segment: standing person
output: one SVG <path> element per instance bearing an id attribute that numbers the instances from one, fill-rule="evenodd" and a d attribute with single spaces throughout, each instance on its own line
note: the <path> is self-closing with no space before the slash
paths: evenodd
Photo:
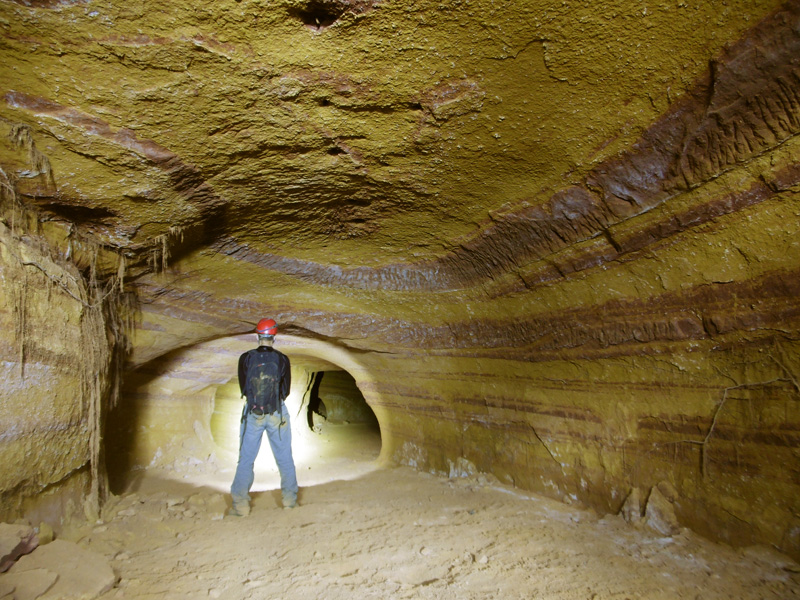
<path id="1" fill-rule="evenodd" d="M 241 394 L 246 397 L 240 428 L 240 446 L 238 463 L 231 489 L 232 507 L 228 514 L 232 516 L 247 516 L 250 511 L 250 497 L 249 492 L 254 480 L 254 463 L 259 451 L 263 434 L 265 430 L 280 473 L 283 508 L 294 508 L 297 503 L 298 486 L 291 447 L 291 434 L 289 413 L 284 402 L 289 393 L 291 382 L 290 360 L 284 354 L 273 348 L 277 325 L 273 319 L 261 319 L 257 325 L 258 347 L 242 354 L 238 364 L 238 375 Z"/>

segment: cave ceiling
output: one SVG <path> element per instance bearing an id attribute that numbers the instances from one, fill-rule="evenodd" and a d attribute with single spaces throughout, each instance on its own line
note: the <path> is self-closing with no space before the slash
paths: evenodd
<path id="1" fill-rule="evenodd" d="M 19 201 L 40 211 L 40 219 L 65 224 L 69 235 L 95 241 L 113 256 L 125 257 L 129 280 L 137 284 L 152 332 L 169 329 L 169 318 L 191 323 L 189 332 L 171 332 L 147 357 L 204 337 L 245 332 L 267 311 L 296 333 L 348 340 L 353 347 L 376 348 L 405 339 L 392 331 L 403 318 L 436 327 L 470 317 L 479 301 L 493 314 L 526 310 L 526 304 L 564 302 L 564 295 L 536 296 L 536 291 L 567 272 L 551 258 L 609 237 L 616 253 L 625 250 L 613 231 L 628 221 L 627 241 L 648 227 L 647 212 L 791 140 L 798 132 L 798 6 L 776 1 L 620 0 L 613 2 L 454 0 L 448 2 L 372 0 L 247 0 L 206 3 L 171 1 L 0 0 L 0 129 L 0 161 L 5 185 L 15 185 Z M 772 164 L 771 176 L 780 178 L 796 151 Z M 604 254 L 586 250 L 588 264 L 602 264 Z M 533 296 L 522 304 L 510 302 L 524 292 Z"/>

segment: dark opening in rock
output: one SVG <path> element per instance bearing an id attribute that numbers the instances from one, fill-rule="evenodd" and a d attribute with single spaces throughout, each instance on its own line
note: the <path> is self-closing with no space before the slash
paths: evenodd
<path id="1" fill-rule="evenodd" d="M 347 11 L 349 7 L 346 3 L 334 0 L 311 0 L 303 6 L 290 9 L 289 14 L 300 20 L 307 26 L 319 29 L 331 26 Z"/>
<path id="2" fill-rule="evenodd" d="M 307 420 L 309 428 L 314 429 L 316 424 L 322 420 L 337 424 L 364 424 L 378 429 L 378 422 L 374 413 L 364 398 L 353 377 L 345 371 L 321 371 L 312 374 L 309 388 L 307 411 Z"/>

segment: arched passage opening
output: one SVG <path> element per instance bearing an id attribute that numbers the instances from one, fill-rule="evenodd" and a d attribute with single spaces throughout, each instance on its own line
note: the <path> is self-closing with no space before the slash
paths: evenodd
<path id="1" fill-rule="evenodd" d="M 286 402 L 292 429 L 294 458 L 298 472 L 302 472 L 308 486 L 332 479 L 346 479 L 363 473 L 378 458 L 381 448 L 381 435 L 377 417 L 367 403 L 354 378 L 350 373 L 337 367 L 307 358 L 292 356 L 292 390 Z M 216 388 L 209 424 L 211 436 L 230 465 L 235 464 L 239 441 L 239 427 L 243 406 L 238 380 L 234 378 Z M 272 483 L 277 477 L 277 468 L 265 442 L 256 463 L 257 474 L 255 486 Z"/>
<path id="2" fill-rule="evenodd" d="M 365 399 L 352 375 L 343 370 L 311 372 L 310 376 L 304 411 L 309 429 L 316 431 L 322 429 L 323 424 L 363 425 L 368 429 L 380 434 L 377 417 Z"/>
<path id="3" fill-rule="evenodd" d="M 238 388 L 237 367 L 239 354 L 255 346 L 251 335 L 214 340 L 172 352 L 128 374 L 119 407 L 110 414 L 107 441 L 109 474 L 113 493 L 120 493 L 138 487 L 148 474 L 228 491 L 238 457 L 239 427 L 243 403 Z M 304 340 L 285 336 L 278 347 L 288 355 L 292 364 L 292 388 L 287 403 L 293 434 L 293 449 L 301 486 L 314 485 L 335 479 L 351 479 L 375 468 L 382 446 L 381 431 L 378 419 L 362 393 L 355 376 L 343 367 L 321 357 L 318 349 L 307 353 Z M 277 489 L 279 476 L 266 441 L 259 455 L 254 491 Z"/>

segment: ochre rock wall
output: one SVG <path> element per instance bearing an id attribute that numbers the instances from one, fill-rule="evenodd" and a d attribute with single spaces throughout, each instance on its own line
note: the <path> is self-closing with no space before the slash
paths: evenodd
<path id="1" fill-rule="evenodd" d="M 770 543 L 793 553 L 797 543 L 797 482 L 798 394 L 796 380 L 782 365 L 797 359 L 797 345 L 770 342 L 739 348 L 712 349 L 710 344 L 671 352 L 668 356 L 632 356 L 528 362 L 482 358 L 392 360 L 383 366 L 392 375 L 379 383 L 375 393 L 391 416 L 383 431 L 397 461 L 447 474 L 461 457 L 510 484 L 617 514 L 634 488 L 644 500 L 654 485 L 666 480 L 678 491 L 674 506 L 681 522 L 712 537 L 736 543 Z M 396 377 L 397 372 L 412 373 L 409 379 Z"/>
<path id="2" fill-rule="evenodd" d="M 674 505 L 681 522 L 709 535 L 736 543 L 765 542 L 798 555 L 798 445 L 800 441 L 800 362 L 798 354 L 798 259 L 798 180 L 792 174 L 798 151 L 794 138 L 756 164 L 734 169 L 592 239 L 552 254 L 528 270 L 535 285 L 509 278 L 491 283 L 487 299 L 469 304 L 470 319 L 449 318 L 446 326 L 402 330 L 423 339 L 429 350 L 395 362 L 384 358 L 376 394 L 391 413 L 395 455 L 405 462 L 446 473 L 460 455 L 511 483 L 616 512 L 634 488 L 645 499 L 651 487 L 664 479 L 678 491 Z M 727 207 L 705 219 L 696 218 L 710 206 Z M 630 240 L 638 247 L 621 253 Z"/>
<path id="3" fill-rule="evenodd" d="M 731 543 L 769 543 L 800 558 L 799 374 L 800 6 L 797 2 L 734 0 L 659 3 L 465 0 L 449 4 L 360 0 L 189 3 L 25 1 L 0 0 L 0 138 L 0 185 L 13 187 L 27 208 L 98 244 L 101 271 L 118 271 L 141 301 L 121 410 L 147 418 L 127 431 L 136 465 L 149 463 L 165 442 L 192 452 L 214 388 L 229 379 L 230 364 L 205 346 L 249 331 L 261 316 L 274 316 L 296 349 L 350 371 L 381 424 L 384 458 L 443 473 L 466 461 L 515 485 L 616 513 L 628 498 L 645 499 L 657 483 L 683 523 Z"/>
<path id="4" fill-rule="evenodd" d="M 110 481 L 113 492 L 121 492 L 130 483 L 132 473 L 148 467 L 166 467 L 174 470 L 214 463 L 214 445 L 210 428 L 216 388 L 235 377 L 238 357 L 236 339 L 199 345 L 187 350 L 178 350 L 138 369 L 127 373 L 121 393 L 123 400 L 109 415 L 107 442 Z"/>
<path id="5" fill-rule="evenodd" d="M 68 518 L 96 514 L 104 490 L 105 472 L 99 440 L 103 408 L 108 392 L 107 376 L 111 354 L 110 342 L 105 332 L 106 318 L 82 276 L 74 266 L 54 259 L 42 237 L 24 236 L 0 222 L 0 331 L 2 355 L 2 386 L 0 390 L 0 410 L 3 425 L 0 436 L 0 519 L 10 521 L 23 516 L 35 524 L 45 521 L 58 531 Z M 16 225 L 25 220 L 24 214 L 16 213 Z"/>

